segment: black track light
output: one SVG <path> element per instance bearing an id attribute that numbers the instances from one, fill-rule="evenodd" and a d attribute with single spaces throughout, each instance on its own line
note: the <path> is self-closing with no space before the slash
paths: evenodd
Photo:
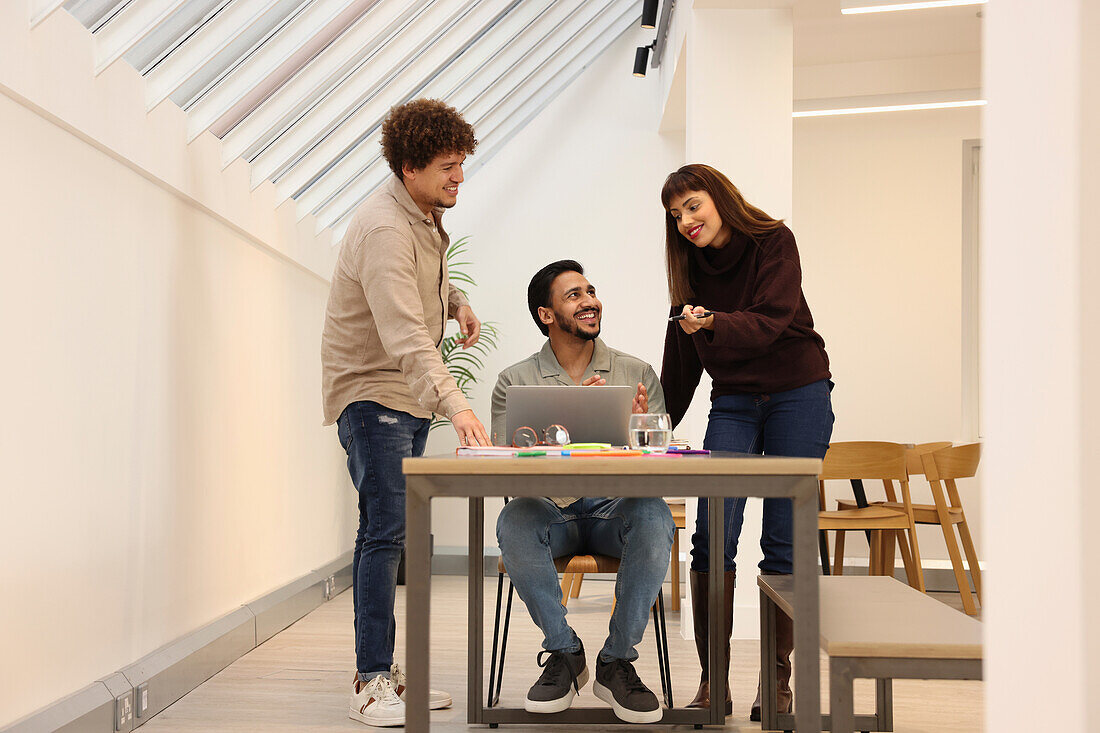
<path id="1" fill-rule="evenodd" d="M 644 77 L 646 74 L 646 67 L 648 63 L 649 51 L 652 46 L 645 46 L 636 48 L 636 53 L 633 72 L 634 77 Z"/>
<path id="2" fill-rule="evenodd" d="M 641 27 L 645 29 L 654 29 L 656 26 L 659 2 L 659 0 L 644 0 L 641 22 Z"/>

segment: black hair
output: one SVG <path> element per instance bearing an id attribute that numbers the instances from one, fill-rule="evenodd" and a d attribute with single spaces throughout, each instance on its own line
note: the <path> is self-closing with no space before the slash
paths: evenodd
<path id="1" fill-rule="evenodd" d="M 544 336 L 549 336 L 548 326 L 541 321 L 538 314 L 539 307 L 550 307 L 550 293 L 552 284 L 557 277 L 566 272 L 576 272 L 583 275 L 585 270 L 581 264 L 573 260 L 560 260 L 549 264 L 538 271 L 532 278 L 529 284 L 527 294 L 529 310 L 533 319 Z"/>

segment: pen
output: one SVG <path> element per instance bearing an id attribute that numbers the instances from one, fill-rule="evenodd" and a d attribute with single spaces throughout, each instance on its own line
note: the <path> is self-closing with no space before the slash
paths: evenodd
<path id="1" fill-rule="evenodd" d="M 685 320 L 685 314 L 679 314 L 669 318 L 669 321 L 674 321 Z M 709 317 L 715 315 L 714 312 L 709 311 L 705 311 L 701 314 L 695 316 L 701 318 Z"/>

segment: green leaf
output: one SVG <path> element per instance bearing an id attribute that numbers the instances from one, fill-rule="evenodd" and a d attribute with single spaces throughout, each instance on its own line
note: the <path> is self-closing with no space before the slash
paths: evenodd
<path id="1" fill-rule="evenodd" d="M 450 363 L 467 363 L 472 366 L 480 369 L 484 369 L 485 365 L 483 361 L 472 355 L 468 351 L 455 354 L 450 357 Z"/>

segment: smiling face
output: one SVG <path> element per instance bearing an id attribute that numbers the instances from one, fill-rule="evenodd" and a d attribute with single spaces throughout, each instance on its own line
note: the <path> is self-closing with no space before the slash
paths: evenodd
<path id="1" fill-rule="evenodd" d="M 557 331 L 585 340 L 592 340 L 599 336 L 602 312 L 602 305 L 596 296 L 595 289 L 583 275 L 574 271 L 568 271 L 557 276 L 550 287 L 550 307 L 539 307 L 539 319 L 550 328 L 551 334 Z"/>
<path id="2" fill-rule="evenodd" d="M 709 246 L 720 250 L 729 240 L 732 232 L 729 226 L 723 222 L 710 195 L 705 191 L 688 191 L 673 198 L 668 209 L 668 214 L 675 220 L 678 231 L 693 245 L 700 248 Z"/>
<path id="3" fill-rule="evenodd" d="M 422 169 L 416 170 L 404 167 L 402 171 L 404 185 L 419 208 L 426 214 L 434 207 L 450 208 L 456 204 L 459 184 L 463 182 L 464 178 L 462 167 L 467 155 L 460 153 L 452 153 L 438 156 Z"/>

